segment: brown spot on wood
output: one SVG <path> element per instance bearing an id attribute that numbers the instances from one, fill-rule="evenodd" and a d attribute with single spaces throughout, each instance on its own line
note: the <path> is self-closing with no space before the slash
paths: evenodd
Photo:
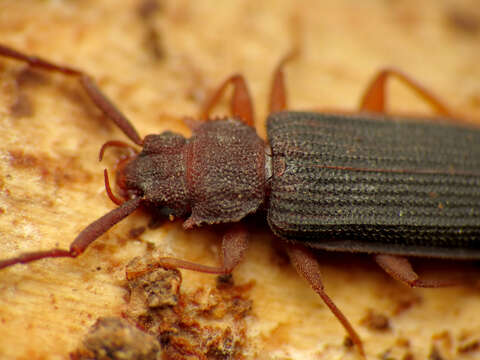
<path id="1" fill-rule="evenodd" d="M 155 13 L 161 10 L 161 8 L 160 3 L 156 0 L 141 0 L 137 10 L 138 13 L 142 18 L 147 19 L 151 18 Z"/>
<path id="2" fill-rule="evenodd" d="M 141 227 L 138 227 L 130 229 L 128 236 L 131 239 L 137 239 L 140 235 L 144 233 L 146 229 L 144 226 L 139 226 Z"/>
<path id="3" fill-rule="evenodd" d="M 25 117 L 29 117 L 33 115 L 33 105 L 29 98 L 28 99 L 27 95 L 21 92 L 18 92 L 14 102 L 10 107 L 10 114 L 14 117 L 18 118 Z"/>
<path id="4" fill-rule="evenodd" d="M 45 76 L 34 70 L 28 67 L 24 67 L 21 71 L 19 71 L 11 82 L 9 92 L 12 93 L 13 101 L 9 106 L 10 114 L 14 117 L 19 118 L 32 116 L 34 112 L 34 106 L 28 95 L 24 92 L 23 87 L 34 86 L 47 82 Z"/>
<path id="5" fill-rule="evenodd" d="M 371 330 L 378 331 L 386 331 L 390 330 L 390 323 L 389 319 L 386 315 L 378 313 L 371 309 L 369 309 L 366 315 L 360 322 Z"/>
<path id="6" fill-rule="evenodd" d="M 142 0 L 137 8 L 137 12 L 145 26 L 145 33 L 143 43 L 148 52 L 152 55 L 154 59 L 159 60 L 165 58 L 165 52 L 163 44 L 162 37 L 160 32 L 155 25 L 154 20 L 155 15 L 160 12 L 162 8 L 159 2 L 155 0 Z"/>
<path id="7" fill-rule="evenodd" d="M 153 24 L 147 27 L 146 32 L 144 39 L 144 45 L 153 57 L 154 59 L 159 60 L 163 59 L 166 53 L 164 48 L 162 39 L 161 32 L 156 29 Z"/>
<path id="8" fill-rule="evenodd" d="M 477 351 L 480 349 L 480 340 L 476 339 L 464 343 L 460 345 L 457 349 L 457 352 L 461 354 L 465 353 L 469 353 Z"/>
<path id="9" fill-rule="evenodd" d="M 226 290 L 226 289 L 234 286 L 233 274 L 226 274 L 224 275 L 220 275 L 216 277 L 216 285 L 217 289 L 222 290 Z"/>
<path id="10" fill-rule="evenodd" d="M 37 167 L 39 163 L 39 161 L 37 157 L 31 154 L 27 154 L 22 150 L 11 150 L 8 152 L 10 165 L 17 168 L 28 168 Z"/>
<path id="11" fill-rule="evenodd" d="M 428 357 L 428 360 L 444 360 L 444 358 L 441 354 L 437 347 L 436 346 L 432 346 L 430 353 Z"/>
<path id="12" fill-rule="evenodd" d="M 396 7 L 391 10 L 395 10 L 392 14 L 394 20 L 398 23 L 400 27 L 402 27 L 407 30 L 411 31 L 415 31 L 418 27 L 421 22 L 421 17 L 418 12 L 412 8 Z"/>
<path id="13" fill-rule="evenodd" d="M 480 30 L 480 16 L 474 14 L 474 13 L 459 9 L 455 8 L 456 9 L 450 9 L 446 14 L 447 23 L 455 30 L 464 34 L 469 35 L 476 35 Z"/>
<path id="14" fill-rule="evenodd" d="M 35 86 L 45 84 L 49 82 L 49 76 L 40 70 L 38 69 L 34 69 L 26 65 L 21 71 L 19 71 L 16 77 L 16 81 L 19 86 Z"/>
<path id="15" fill-rule="evenodd" d="M 354 345 L 354 344 L 351 338 L 347 336 L 344 338 L 343 345 L 344 347 L 349 349 L 353 349 Z"/>
<path id="16" fill-rule="evenodd" d="M 411 344 L 409 339 L 400 337 L 399 339 L 398 337 L 394 345 L 405 348 L 410 348 Z"/>
<path id="17" fill-rule="evenodd" d="M 54 159 L 44 154 L 33 154 L 24 152 L 22 149 L 12 149 L 8 151 L 9 162 L 11 166 L 20 169 L 30 169 L 39 173 L 43 181 L 47 182 L 52 181 L 58 186 L 65 186 L 72 183 L 90 182 L 93 178 L 92 174 L 84 171 L 79 162 L 75 157 L 65 157 L 58 159 Z"/>
<path id="18" fill-rule="evenodd" d="M 419 296 L 412 293 L 407 293 L 404 295 L 402 295 L 402 297 L 396 301 L 396 305 L 393 314 L 396 316 L 408 310 L 413 306 L 421 304 L 422 300 L 423 299 Z"/>

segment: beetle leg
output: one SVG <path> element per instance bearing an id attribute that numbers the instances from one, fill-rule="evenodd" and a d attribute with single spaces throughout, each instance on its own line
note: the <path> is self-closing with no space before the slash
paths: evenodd
<path id="1" fill-rule="evenodd" d="M 89 97 L 100 110 L 117 125 L 124 134 L 137 145 L 142 145 L 142 140 L 133 126 L 130 122 L 112 103 L 101 91 L 90 77 L 83 72 L 74 68 L 56 64 L 41 58 L 24 54 L 6 46 L 0 45 L 0 56 L 26 62 L 32 67 L 54 72 L 65 74 L 65 75 L 78 77 L 81 84 Z"/>
<path id="2" fill-rule="evenodd" d="M 386 113 L 386 94 L 387 92 L 386 83 L 389 77 L 395 77 L 406 85 L 425 101 L 440 115 L 450 118 L 454 118 L 453 114 L 445 104 L 434 94 L 419 83 L 404 73 L 394 68 L 385 68 L 376 75 L 366 90 L 362 98 L 360 106 L 361 111 Z"/>
<path id="3" fill-rule="evenodd" d="M 225 233 L 222 240 L 220 266 L 212 266 L 204 265 L 176 258 L 168 257 L 163 257 L 155 260 L 144 269 L 137 271 L 127 273 L 127 278 L 132 279 L 152 270 L 160 267 L 169 268 L 180 268 L 204 273 L 217 274 L 230 274 L 236 266 L 241 262 L 248 247 L 248 240 L 249 236 L 247 230 L 240 224 L 233 224 L 231 228 Z"/>
<path id="4" fill-rule="evenodd" d="M 287 96 L 286 92 L 284 71 L 283 69 L 286 63 L 290 61 L 298 55 L 299 51 L 295 48 L 282 58 L 276 68 L 274 72 L 271 87 L 270 93 L 269 108 L 269 113 L 278 112 L 283 111 L 287 109 Z"/>
<path id="5" fill-rule="evenodd" d="M 454 279 L 442 279 L 422 280 L 413 269 L 407 258 L 401 256 L 382 254 L 377 254 L 375 257 L 376 262 L 381 266 L 383 270 L 393 278 L 406 284 L 412 287 L 422 287 L 431 288 L 444 287 L 457 285 L 460 283 Z"/>
<path id="6" fill-rule="evenodd" d="M 353 327 L 345 316 L 326 293 L 320 276 L 320 269 L 318 261 L 315 258 L 310 251 L 303 246 L 296 244 L 288 244 L 286 246 L 287 252 L 292 263 L 298 273 L 308 281 L 315 292 L 319 295 L 330 310 L 340 322 L 347 332 L 353 342 L 356 346 L 358 351 L 362 358 L 365 358 L 365 355 L 362 342 L 359 336 L 356 332 Z"/>
<path id="7" fill-rule="evenodd" d="M 232 97 L 230 103 L 230 110 L 233 116 L 237 117 L 246 124 L 253 127 L 254 125 L 254 116 L 253 103 L 245 80 L 243 76 L 239 74 L 235 74 L 226 79 L 211 96 L 204 105 L 200 113 L 200 119 L 206 120 L 208 119 L 213 108 L 218 104 L 228 85 L 232 84 L 234 88 Z"/>
<path id="8" fill-rule="evenodd" d="M 75 258 L 84 252 L 89 245 L 113 226 L 136 210 L 140 205 L 142 198 L 134 198 L 123 203 L 122 205 L 106 214 L 89 225 L 79 234 L 71 244 L 69 250 L 57 249 L 53 249 L 44 251 L 30 252 L 24 253 L 17 257 L 3 260 L 0 261 L 0 269 L 2 269 L 20 263 L 24 264 L 45 258 L 68 257 Z"/>

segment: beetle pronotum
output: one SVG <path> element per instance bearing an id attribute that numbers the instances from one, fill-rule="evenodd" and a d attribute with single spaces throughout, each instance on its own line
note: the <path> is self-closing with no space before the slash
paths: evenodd
<path id="1" fill-rule="evenodd" d="M 68 250 L 57 249 L 26 253 L 0 262 L 0 269 L 21 263 L 56 257 L 77 257 L 102 234 L 140 207 L 162 208 L 165 214 L 186 219 L 182 226 L 186 229 L 219 223 L 231 224 L 222 239 L 221 265 L 207 266 L 173 258 L 157 258 L 155 266 L 176 267 L 214 274 L 229 274 L 239 264 L 248 245 L 248 232 L 239 221 L 261 209 L 266 211 L 269 226 L 285 247 L 296 270 L 307 280 L 344 327 L 362 356 L 364 352 L 361 340 L 350 323 L 325 292 L 319 274 L 319 264 L 308 248 L 371 253 L 379 265 L 394 278 L 412 286 L 435 287 L 451 284 L 443 279 L 428 281 L 419 278 L 405 256 L 462 259 L 480 259 L 480 163 L 480 130 L 443 123 L 430 123 L 421 118 L 397 118 L 385 115 L 385 89 L 387 78 L 394 76 L 411 88 L 444 118 L 453 118 L 452 113 L 438 98 L 406 75 L 395 69 L 382 70 L 374 79 L 365 93 L 358 114 L 287 112 L 283 67 L 290 56 L 281 61 L 274 73 L 270 98 L 270 115 L 267 121 L 268 143 L 260 139 L 253 128 L 253 107 L 244 77 L 236 74 L 225 80 L 203 108 L 200 117 L 204 122 L 192 122 L 193 134 L 189 139 L 171 132 L 141 138 L 133 126 L 102 93 L 88 75 L 79 70 L 27 55 L 5 46 L 0 46 L 0 56 L 24 61 L 33 67 L 77 77 L 90 98 L 103 113 L 112 120 L 141 151 L 124 142 L 110 141 L 101 146 L 100 157 L 109 146 L 129 147 L 136 151 L 119 165 L 116 178 L 121 200 L 113 194 L 105 170 L 105 184 L 109 197 L 119 206 L 87 226 L 75 239 Z M 232 116 L 224 119 L 210 119 L 211 112 L 229 85 L 234 87 L 230 108 Z"/>

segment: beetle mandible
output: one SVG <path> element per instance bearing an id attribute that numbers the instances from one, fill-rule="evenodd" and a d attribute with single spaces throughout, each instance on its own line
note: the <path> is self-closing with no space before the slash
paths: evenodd
<path id="1" fill-rule="evenodd" d="M 122 200 L 113 195 L 105 169 L 105 184 L 108 196 L 119 206 L 87 226 L 75 239 L 68 250 L 57 249 L 24 253 L 16 257 L 0 261 L 0 269 L 46 258 L 80 256 L 92 242 L 139 207 L 161 209 L 164 214 L 184 218 L 183 229 L 222 223 L 231 224 L 222 239 L 220 266 L 207 266 L 169 257 L 157 259 L 155 266 L 176 267 L 214 274 L 229 274 L 241 260 L 248 245 L 248 232 L 239 222 L 248 215 L 265 209 L 270 228 L 285 247 L 294 267 L 311 285 L 345 328 L 361 356 L 365 356 L 361 340 L 351 324 L 325 292 L 319 273 L 319 264 L 309 249 L 316 249 L 370 253 L 384 270 L 393 277 L 411 286 L 434 287 L 450 285 L 449 280 L 422 280 L 411 267 L 407 256 L 459 259 L 480 259 L 480 143 L 480 130 L 444 122 L 430 123 L 423 118 L 403 118 L 385 115 L 385 96 L 387 79 L 394 76 L 412 89 L 445 119 L 454 119 L 453 114 L 436 96 L 405 74 L 395 69 L 386 69 L 378 73 L 365 92 L 358 113 L 338 113 L 288 112 L 283 68 L 294 52 L 282 59 L 274 73 L 270 96 L 270 115 L 267 121 L 268 143 L 261 139 L 254 130 L 253 107 L 245 79 L 240 75 L 234 75 L 225 80 L 203 107 L 200 118 L 207 121 L 192 123 L 193 133 L 189 139 L 169 131 L 141 138 L 131 123 L 106 97 L 87 74 L 71 67 L 61 65 L 0 45 L 0 56 L 19 60 L 37 68 L 76 77 L 92 101 L 140 149 L 120 141 L 107 141 L 100 150 L 100 160 L 106 148 L 116 146 L 132 148 L 135 153 L 119 164 L 116 181 Z M 231 117 L 211 120 L 210 113 L 230 85 L 234 88 L 230 105 Z"/>

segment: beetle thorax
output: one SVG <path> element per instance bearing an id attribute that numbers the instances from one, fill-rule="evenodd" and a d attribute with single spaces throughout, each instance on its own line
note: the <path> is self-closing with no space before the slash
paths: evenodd
<path id="1" fill-rule="evenodd" d="M 234 119 L 213 120 L 203 124 L 195 130 L 191 138 L 187 139 L 180 135 L 168 131 L 158 135 L 150 135 L 145 138 L 143 151 L 128 163 L 122 171 L 127 192 L 132 196 L 143 196 L 145 205 L 162 209 L 167 213 L 179 217 L 185 217 L 192 213 L 184 224 L 185 228 L 207 224 L 235 222 L 254 212 L 263 204 L 265 196 L 265 146 L 263 140 L 259 138 L 254 129 Z"/>

